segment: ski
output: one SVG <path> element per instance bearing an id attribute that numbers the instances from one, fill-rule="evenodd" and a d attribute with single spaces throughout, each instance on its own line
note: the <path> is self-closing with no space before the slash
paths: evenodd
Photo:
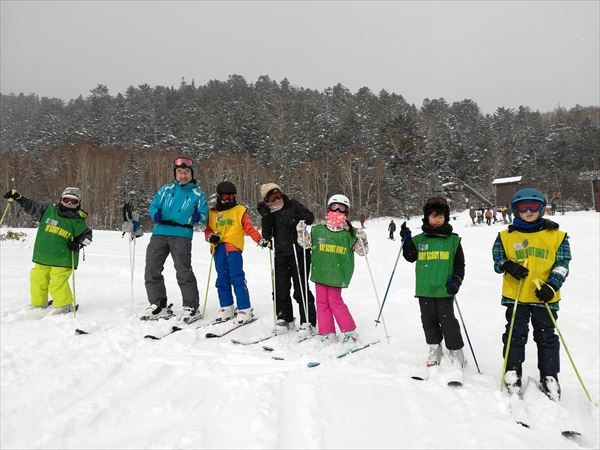
<path id="1" fill-rule="evenodd" d="M 76 330 L 75 328 L 75 334 L 78 335 L 84 335 L 91 334 L 91 333 L 82 329 L 77 328 Z"/>
<path id="2" fill-rule="evenodd" d="M 530 428 L 528 413 L 524 397 L 524 393 L 528 386 L 529 379 L 528 378 L 523 386 L 519 387 L 515 384 L 506 387 L 509 400 L 509 411 L 514 421 L 518 424 L 526 428 Z"/>
<path id="3" fill-rule="evenodd" d="M 353 353 L 363 350 L 380 342 L 379 339 L 375 341 L 369 342 L 358 347 L 353 347 L 340 353 L 334 356 L 337 360 L 345 357 Z M 307 364 L 308 368 L 318 367 L 322 362 L 312 361 Z"/>
<path id="4" fill-rule="evenodd" d="M 426 381 L 430 378 L 432 369 L 440 364 L 427 365 L 427 363 L 422 373 L 418 374 L 412 375 L 411 376 L 412 379 L 422 381 Z"/>
<path id="5" fill-rule="evenodd" d="M 218 333 L 213 333 L 211 332 L 207 333 L 205 337 L 208 339 L 211 338 L 220 338 L 236 330 L 257 320 L 257 317 L 252 317 L 252 318 L 245 322 L 240 324 L 236 324 L 222 332 Z"/>
<path id="6" fill-rule="evenodd" d="M 463 382 L 456 380 L 450 380 L 452 381 L 448 381 L 447 385 L 450 387 L 455 387 L 455 388 L 464 386 L 463 385 Z"/>
<path id="7" fill-rule="evenodd" d="M 159 340 L 163 338 L 171 335 L 179 331 L 188 329 L 191 330 L 196 330 L 201 328 L 215 325 L 224 323 L 232 319 L 220 320 L 216 320 L 208 323 L 204 322 L 195 326 L 189 326 L 201 320 L 203 318 L 199 317 L 199 318 L 193 321 L 188 323 L 181 321 L 179 325 L 173 325 L 167 332 L 160 335 L 155 335 L 149 334 L 144 336 L 144 338 L 155 340 Z"/>
<path id="8" fill-rule="evenodd" d="M 244 340 L 232 339 L 231 342 L 235 344 L 244 345 L 251 345 L 259 343 L 270 339 L 278 335 L 274 333 L 267 335 L 261 337 L 248 340 Z"/>

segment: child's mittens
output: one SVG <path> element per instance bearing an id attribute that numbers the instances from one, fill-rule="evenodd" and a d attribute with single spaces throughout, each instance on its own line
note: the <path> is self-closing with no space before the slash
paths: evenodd
<path id="1" fill-rule="evenodd" d="M 400 234 L 402 242 L 404 242 L 412 238 L 411 230 L 406 226 L 406 221 L 405 221 L 401 224 L 400 233 Z"/>
<path id="2" fill-rule="evenodd" d="M 365 231 L 361 229 L 357 229 L 355 232 L 356 238 L 357 236 L 357 241 L 354 246 L 354 251 L 360 256 L 364 256 L 368 253 L 369 249 L 368 241 L 367 239 L 367 235 Z"/>
<path id="3" fill-rule="evenodd" d="M 540 286 L 540 288 L 535 290 L 534 292 L 537 298 L 541 301 L 545 303 L 549 302 L 554 298 L 556 291 L 555 287 L 549 283 L 545 283 Z"/>
<path id="4" fill-rule="evenodd" d="M 462 281 L 459 277 L 455 276 L 452 277 L 452 278 L 447 281 L 446 286 L 447 292 L 453 296 L 457 294 L 462 283 Z"/>
<path id="5" fill-rule="evenodd" d="M 519 264 L 509 260 L 507 260 L 501 267 L 504 271 L 515 278 L 515 279 L 520 280 L 524 279 L 529 274 L 529 270 L 525 267 Z"/>
<path id="6" fill-rule="evenodd" d="M 306 249 L 311 247 L 311 243 L 310 234 L 308 233 L 307 226 L 304 220 L 300 220 L 296 225 L 297 237 L 297 242 L 301 247 Z"/>
<path id="7" fill-rule="evenodd" d="M 214 233 L 213 233 L 208 237 L 208 241 L 215 246 L 217 246 L 220 242 L 221 240 L 221 238 L 218 234 Z"/>

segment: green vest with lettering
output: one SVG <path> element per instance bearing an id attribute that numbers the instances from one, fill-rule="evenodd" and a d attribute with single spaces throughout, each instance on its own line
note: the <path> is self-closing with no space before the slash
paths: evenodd
<path id="1" fill-rule="evenodd" d="M 354 271 L 354 254 L 352 248 L 357 239 L 348 230 L 336 231 L 331 231 L 323 224 L 313 226 L 311 230 L 312 248 L 312 256 L 311 279 L 313 282 L 329 286 L 345 288 L 348 287 Z"/>
<path id="2" fill-rule="evenodd" d="M 420 234 L 412 238 L 418 253 L 418 258 L 415 265 L 416 283 L 416 292 L 415 297 L 429 297 L 436 298 L 453 297 L 447 292 L 446 285 L 447 281 L 452 277 L 455 255 L 460 242 L 460 238 L 456 233 L 451 233 L 447 238 L 441 237 L 430 237 L 424 234 Z"/>
<path id="3" fill-rule="evenodd" d="M 49 205 L 44 212 L 40 220 L 34 247 L 33 258 L 33 262 L 43 265 L 71 268 L 73 263 L 76 269 L 78 265 L 78 252 L 76 252 L 72 261 L 72 252 L 67 246 L 67 241 L 71 240 L 71 237 L 78 236 L 88 228 L 85 221 L 86 213 L 80 210 L 77 217 L 73 218 L 68 218 L 60 216 L 56 205 Z"/>

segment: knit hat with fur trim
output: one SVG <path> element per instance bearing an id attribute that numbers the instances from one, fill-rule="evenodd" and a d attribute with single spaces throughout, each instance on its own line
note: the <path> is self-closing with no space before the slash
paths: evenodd
<path id="1" fill-rule="evenodd" d="M 280 186 L 275 183 L 265 183 L 260 186 L 260 194 L 263 200 L 267 201 L 266 197 L 269 192 L 276 189 L 280 191 L 282 191 L 281 190 Z"/>

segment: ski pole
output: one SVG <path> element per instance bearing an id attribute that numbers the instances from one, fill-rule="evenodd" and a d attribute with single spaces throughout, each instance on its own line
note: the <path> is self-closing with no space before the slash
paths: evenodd
<path id="1" fill-rule="evenodd" d="M 75 251 L 71 249 L 71 258 L 72 280 L 72 285 L 73 297 L 72 302 L 73 308 L 74 318 L 76 318 L 77 308 L 76 296 L 75 283 Z M 73 241 L 73 237 L 71 237 L 71 241 Z"/>
<path id="2" fill-rule="evenodd" d="M 306 307 L 307 303 L 307 299 L 304 290 L 304 284 L 302 278 L 301 280 L 301 275 L 299 265 L 299 261 L 296 250 L 296 247 L 294 243 L 292 243 L 292 250 L 294 254 L 297 272 L 298 280 L 298 284 L 300 288 L 300 290 L 302 301 L 302 305 L 304 309 L 305 313 L 305 317 L 307 320 L 308 311 Z"/>
<path id="3" fill-rule="evenodd" d="M 375 292 L 375 296 L 378 306 L 379 309 L 381 309 L 381 305 L 376 287 L 376 286 L 372 272 L 367 255 L 365 250 L 364 243 L 359 238 L 359 241 L 361 244 L 369 273 L 374 291 Z M 382 321 L 387 342 L 390 343 L 389 336 L 386 325 L 383 315 L 382 316 Z"/>
<path id="4" fill-rule="evenodd" d="M 500 391 L 502 392 L 504 385 L 504 381 L 510 347 L 516 314 L 519 299 L 522 285 L 523 283 L 523 279 L 521 279 L 518 284 L 517 293 L 515 297 L 512 315 L 510 324 L 509 329 L 509 333 L 507 337 L 506 346 L 503 364 L 503 369 L 501 378 L 501 382 Z M 524 267 L 527 267 L 528 259 L 524 263 Z"/>
<path id="5" fill-rule="evenodd" d="M 470 349 L 475 363 L 479 374 L 481 374 L 481 372 L 475 355 L 473 347 L 471 343 L 463 317 L 456 296 L 454 296 L 454 300 L 456 304 L 457 309 L 463 328 L 465 332 Z"/>
<path id="6" fill-rule="evenodd" d="M 552 322 L 556 330 L 558 335 L 576 375 L 585 393 L 587 398 L 594 406 L 598 407 L 598 402 L 592 401 L 591 397 L 584 383 L 576 366 L 569 350 L 552 312 L 548 304 L 549 303 L 543 303 L 550 316 Z M 539 280 L 535 279 L 534 282 L 538 290 L 541 288 L 541 284 Z"/>
<path id="7" fill-rule="evenodd" d="M 214 259 L 214 250 L 211 246 L 211 258 L 209 266 L 208 277 L 206 285 L 205 295 L 203 305 L 201 317 L 203 318 L 205 315 L 205 309 L 206 309 L 208 293 L 211 275 L 212 268 Z"/>
<path id="8" fill-rule="evenodd" d="M 13 199 L 11 198 L 9 198 L 6 206 L 1 218 L 0 219 L 0 226 L 1 226 L 8 211 L 10 205 L 13 201 Z"/>
<path id="9" fill-rule="evenodd" d="M 305 296 L 305 319 L 307 324 L 310 324 L 309 313 L 309 298 L 308 279 L 307 260 L 306 253 L 306 249 L 302 248 L 303 256 L 303 264 L 304 280 L 305 290 L 304 288 Z"/>
<path id="10" fill-rule="evenodd" d="M 274 267 L 273 260 L 273 249 L 275 245 L 274 237 L 271 238 L 272 244 L 271 248 L 269 248 L 271 274 L 272 290 L 273 303 L 274 321 L 275 326 L 277 321 L 276 302 L 276 284 Z"/>
<path id="11" fill-rule="evenodd" d="M 130 314 L 134 314 L 134 276 L 135 254 L 135 239 L 133 236 L 133 232 L 131 232 L 130 235 L 129 249 L 130 263 Z M 132 248 L 132 239 L 133 241 L 133 251 Z"/>
<path id="12" fill-rule="evenodd" d="M 394 275 L 400 257 L 404 242 L 402 240 L 401 243 L 395 262 L 386 290 L 380 309 L 377 319 L 375 321 L 377 327 L 377 325 L 380 321 L 379 319 L 382 315 L 383 308 L 385 304 Z"/>

